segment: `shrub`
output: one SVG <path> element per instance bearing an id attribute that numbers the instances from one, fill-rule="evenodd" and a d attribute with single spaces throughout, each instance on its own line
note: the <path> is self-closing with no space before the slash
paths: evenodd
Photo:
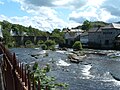
<path id="1" fill-rule="evenodd" d="M 37 62 L 36 61 L 32 67 L 31 68 L 28 64 L 27 66 L 27 70 L 28 69 L 30 73 L 30 77 L 31 79 L 29 80 L 32 80 L 31 82 L 33 83 L 33 75 L 34 75 L 35 90 L 38 90 L 38 83 L 37 85 L 39 79 L 41 83 L 40 84 L 41 90 L 45 90 L 46 85 L 48 88 L 47 90 L 59 90 L 57 89 L 61 90 L 59 88 L 62 87 L 63 89 L 62 90 L 65 89 L 63 90 L 67 90 L 66 89 L 68 85 L 65 83 L 58 83 L 54 80 L 56 80 L 55 77 L 51 77 L 46 74 L 50 71 L 50 67 L 47 63 L 46 66 L 42 67 L 44 68 L 39 68 L 39 66 Z"/>
<path id="2" fill-rule="evenodd" d="M 55 50 L 55 43 L 56 45 L 55 41 L 51 40 L 47 40 L 46 42 L 45 40 L 45 44 L 47 47 L 47 49 L 54 50 Z"/>
<path id="3" fill-rule="evenodd" d="M 44 44 L 42 44 L 41 47 L 44 51 L 45 50 L 47 49 L 47 46 Z"/>
<path id="4" fill-rule="evenodd" d="M 82 50 L 82 45 L 80 41 L 76 41 L 73 45 L 73 49 L 78 50 Z"/>
<path id="5" fill-rule="evenodd" d="M 25 46 L 28 47 L 33 47 L 33 45 L 32 41 L 28 40 L 25 42 Z"/>
<path id="6" fill-rule="evenodd" d="M 55 51 L 55 45 L 51 45 L 53 46 L 50 46 L 47 48 L 53 51 Z"/>
<path id="7" fill-rule="evenodd" d="M 51 40 L 47 40 L 46 42 L 45 40 L 45 43 L 48 47 L 56 44 L 55 41 Z"/>
<path id="8" fill-rule="evenodd" d="M 39 40 L 37 43 L 38 46 L 40 46 L 45 43 L 44 42 L 43 40 Z"/>

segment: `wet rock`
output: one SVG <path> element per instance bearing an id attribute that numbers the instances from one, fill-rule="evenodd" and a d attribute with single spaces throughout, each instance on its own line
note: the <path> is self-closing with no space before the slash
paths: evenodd
<path id="1" fill-rule="evenodd" d="M 111 73 L 110 72 L 111 75 L 115 80 L 120 81 L 120 78 L 116 76 Z"/>
<path id="2" fill-rule="evenodd" d="M 82 62 L 84 57 L 86 57 L 86 55 L 82 56 L 79 56 L 75 54 L 69 54 L 68 57 L 69 58 L 71 62 L 77 63 Z"/>

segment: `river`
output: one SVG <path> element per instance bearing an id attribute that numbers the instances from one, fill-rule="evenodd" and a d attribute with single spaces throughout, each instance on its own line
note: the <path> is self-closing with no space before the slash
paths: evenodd
<path id="1" fill-rule="evenodd" d="M 70 62 L 68 58 L 68 53 L 72 52 L 70 51 L 72 50 L 64 51 L 59 51 L 61 50 L 53 51 L 48 51 L 38 49 L 24 48 L 12 48 L 11 51 L 16 53 L 18 59 L 22 62 L 31 64 L 35 62 L 38 62 L 40 67 L 45 66 L 43 65 L 49 64 L 51 68 L 51 70 L 48 74 L 48 75 L 56 77 L 56 80 L 59 82 L 63 82 L 69 84 L 68 90 L 120 90 L 120 81 L 115 80 L 112 76 L 113 75 L 119 78 L 120 78 L 120 58 L 119 53 L 120 55 L 120 51 L 108 50 L 98 50 L 86 49 L 85 51 L 87 56 L 84 58 L 83 62 L 78 63 L 80 64 L 72 63 Z M 39 56 L 37 56 L 37 58 L 30 56 L 34 54 L 39 54 Z M 100 55 L 95 53 L 105 53 L 105 55 Z M 46 51 L 48 54 L 46 57 Z"/>

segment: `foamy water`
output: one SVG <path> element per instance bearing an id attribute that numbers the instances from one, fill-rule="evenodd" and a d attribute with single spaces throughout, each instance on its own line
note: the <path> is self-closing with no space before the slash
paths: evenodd
<path id="1" fill-rule="evenodd" d="M 60 59 L 56 64 L 56 65 L 63 66 L 69 66 L 72 65 L 68 63 L 63 60 Z"/>
<path id="2" fill-rule="evenodd" d="M 81 70 L 83 75 L 84 75 L 86 79 L 88 79 L 94 76 L 92 75 L 90 75 L 90 70 L 92 66 L 90 65 L 84 65 L 83 69 Z"/>
<path id="3" fill-rule="evenodd" d="M 45 54 L 46 52 L 46 50 L 43 50 L 38 53 L 40 54 Z"/>
<path id="4" fill-rule="evenodd" d="M 55 52 L 57 52 L 63 54 L 65 54 L 66 51 L 63 51 L 59 50 Z"/>

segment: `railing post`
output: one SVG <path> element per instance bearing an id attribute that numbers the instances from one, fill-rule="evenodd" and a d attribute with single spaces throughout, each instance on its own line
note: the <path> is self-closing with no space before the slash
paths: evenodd
<path id="1" fill-rule="evenodd" d="M 16 55 L 17 54 L 13 53 L 13 68 L 16 69 L 17 64 Z"/>
<path id="2" fill-rule="evenodd" d="M 25 86 L 27 86 L 27 77 L 26 68 L 26 64 L 25 66 Z"/>
<path id="3" fill-rule="evenodd" d="M 22 76 L 22 71 L 21 73 L 22 69 L 22 66 L 20 61 L 20 71 L 19 69 L 20 73 L 20 79 Z"/>
<path id="4" fill-rule="evenodd" d="M 14 52 L 13 57 L 13 61 L 12 59 L 13 66 L 13 70 L 12 71 L 13 75 L 14 83 L 15 90 L 17 90 L 17 87 L 16 82 L 17 84 L 16 79 L 17 77 L 15 72 L 16 68 L 16 64 L 17 64 L 16 60 L 16 56 Z"/>
<path id="5" fill-rule="evenodd" d="M 38 82 L 38 90 L 41 90 L 40 81 L 39 79 Z"/>
<path id="6" fill-rule="evenodd" d="M 34 75 L 34 73 L 32 78 L 33 80 L 33 87 L 32 85 L 33 90 L 35 90 L 35 84 Z"/>
<path id="7" fill-rule="evenodd" d="M 47 87 L 46 85 L 45 90 L 48 90 L 48 86 Z"/>
<path id="8" fill-rule="evenodd" d="M 28 76 L 27 74 L 28 78 L 28 90 L 31 90 L 31 86 L 30 75 L 30 71 L 28 69 Z"/>
<path id="9" fill-rule="evenodd" d="M 16 67 L 16 69 L 18 73 L 19 74 L 20 74 L 19 71 L 19 67 L 20 69 L 19 65 L 19 61 L 17 60 L 16 64 L 17 62 Z"/>
<path id="10" fill-rule="evenodd" d="M 24 83 L 24 75 L 23 66 L 23 62 L 22 64 L 22 80 Z"/>

